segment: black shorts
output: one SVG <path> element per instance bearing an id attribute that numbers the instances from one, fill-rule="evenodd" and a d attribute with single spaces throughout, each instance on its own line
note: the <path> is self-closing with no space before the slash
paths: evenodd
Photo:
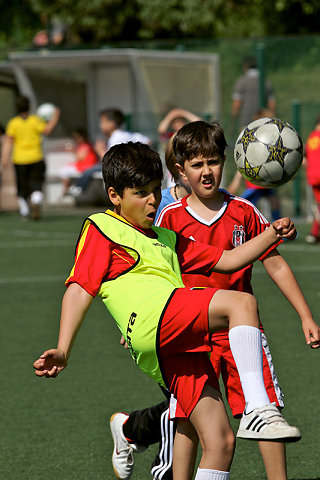
<path id="1" fill-rule="evenodd" d="M 42 190 L 43 185 L 45 178 L 45 161 L 41 160 L 35 163 L 29 164 L 15 164 L 16 177 L 17 185 L 17 190 L 18 196 L 27 199 L 33 192 Z"/>

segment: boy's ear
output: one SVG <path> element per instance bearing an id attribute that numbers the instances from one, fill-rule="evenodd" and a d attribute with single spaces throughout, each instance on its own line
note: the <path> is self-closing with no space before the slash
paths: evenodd
<path id="1" fill-rule="evenodd" d="M 108 195 L 110 200 L 115 206 L 119 206 L 120 202 L 120 198 L 121 198 L 118 194 L 114 188 L 115 187 L 109 187 L 108 190 Z"/>
<path id="2" fill-rule="evenodd" d="M 188 180 L 188 179 L 185 173 L 184 167 L 179 164 L 180 163 L 175 163 L 175 167 L 176 167 L 179 173 L 184 180 Z"/>

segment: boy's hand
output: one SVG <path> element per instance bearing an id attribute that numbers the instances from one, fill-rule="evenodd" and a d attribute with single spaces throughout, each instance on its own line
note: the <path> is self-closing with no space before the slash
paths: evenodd
<path id="1" fill-rule="evenodd" d="M 287 217 L 274 221 L 272 224 L 272 226 L 276 233 L 277 237 L 282 238 L 286 238 L 289 240 L 294 240 L 296 237 L 296 233 L 297 235 L 296 229 L 292 221 Z"/>
<path id="2" fill-rule="evenodd" d="M 52 349 L 46 351 L 34 362 L 33 367 L 35 370 L 35 374 L 40 377 L 45 376 L 48 378 L 55 378 L 61 370 L 62 371 L 67 365 L 67 360 L 65 355 L 63 352 L 56 349 Z"/>
<path id="3" fill-rule="evenodd" d="M 307 320 L 302 320 L 302 326 L 304 334 L 306 339 L 307 345 L 308 345 L 312 348 L 315 349 L 320 347 L 320 328 L 315 322 L 312 318 Z"/>
<path id="4" fill-rule="evenodd" d="M 127 343 L 124 337 L 122 335 L 120 339 L 120 343 L 123 347 L 124 346 L 125 349 L 128 349 L 129 348 Z"/>

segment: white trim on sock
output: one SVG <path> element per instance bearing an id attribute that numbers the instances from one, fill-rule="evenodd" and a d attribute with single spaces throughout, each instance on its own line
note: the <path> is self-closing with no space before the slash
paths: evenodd
<path id="1" fill-rule="evenodd" d="M 212 469 L 204 469 L 198 468 L 197 473 L 195 477 L 195 480 L 228 480 L 229 478 L 230 472 L 221 471 Z"/>
<path id="2" fill-rule="evenodd" d="M 262 347 L 261 330 L 255 327 L 243 325 L 232 328 L 229 332 L 229 340 L 230 346 L 238 371 L 245 399 L 246 403 L 246 412 L 249 412 L 256 408 L 261 407 L 270 403 L 264 384 L 263 373 L 263 362 Z"/>

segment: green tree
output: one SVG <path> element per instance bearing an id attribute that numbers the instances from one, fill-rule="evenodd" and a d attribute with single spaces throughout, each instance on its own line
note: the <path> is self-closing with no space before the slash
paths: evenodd
<path id="1" fill-rule="evenodd" d="M 268 35 L 274 35 L 308 33 L 318 33 L 319 0 L 159 0 L 69 0 L 14 0 L 7 2 L 0 0 L 1 11 L 0 24 L 3 39 L 16 39 L 30 37 L 41 26 L 40 17 L 45 16 L 50 19 L 57 17 L 68 25 L 72 34 L 82 42 L 99 44 L 111 41 L 170 38 L 175 39 L 188 38 L 253 37 Z"/>

